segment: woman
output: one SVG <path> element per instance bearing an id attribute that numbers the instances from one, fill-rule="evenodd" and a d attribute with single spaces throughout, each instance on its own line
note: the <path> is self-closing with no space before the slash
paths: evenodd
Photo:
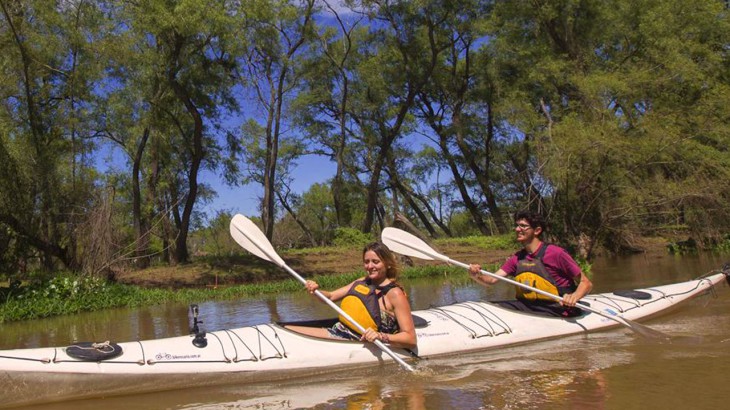
<path id="1" fill-rule="evenodd" d="M 378 340 L 396 347 L 416 348 L 416 334 L 409 302 L 403 289 L 396 282 L 398 271 L 394 256 L 386 246 L 377 241 L 366 246 L 363 251 L 363 262 L 366 276 L 334 291 L 319 291 L 323 295 L 333 301 L 342 301 L 342 309 L 366 330 L 361 336 L 355 326 L 341 316 L 340 321 L 330 328 L 315 328 L 300 326 L 285 326 L 290 329 L 306 335 L 324 338 L 367 341 L 372 342 Z M 306 290 L 312 295 L 320 286 L 309 279 L 306 283 Z"/>

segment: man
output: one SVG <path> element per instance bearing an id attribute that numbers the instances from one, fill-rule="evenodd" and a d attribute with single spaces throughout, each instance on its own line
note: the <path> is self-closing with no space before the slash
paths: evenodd
<path id="1" fill-rule="evenodd" d="M 495 274 L 503 277 L 514 276 L 514 280 L 530 286 L 562 297 L 560 304 L 552 298 L 518 287 L 516 296 L 518 300 L 498 302 L 499 304 L 516 310 L 562 317 L 578 316 L 581 312 L 575 306 L 578 301 L 591 291 L 592 283 L 569 254 L 562 248 L 556 245 L 544 243 L 540 237 L 546 228 L 544 220 L 540 214 L 519 211 L 515 216 L 515 228 L 517 239 L 524 248 L 511 256 Z M 489 285 L 496 283 L 498 279 L 480 273 L 481 265 L 471 264 L 469 270 L 470 276 L 480 284 Z"/>

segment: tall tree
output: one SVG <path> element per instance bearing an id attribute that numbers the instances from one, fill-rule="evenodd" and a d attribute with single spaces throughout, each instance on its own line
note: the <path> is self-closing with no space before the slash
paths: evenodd
<path id="1" fill-rule="evenodd" d="M 285 133 L 286 109 L 287 100 L 299 85 L 301 70 L 298 66 L 299 55 L 308 47 L 314 33 L 315 0 L 302 0 L 297 3 L 283 0 L 273 2 L 261 0 L 242 3 L 240 10 L 244 18 L 245 31 L 250 46 L 242 60 L 243 71 L 240 80 L 253 88 L 257 103 L 265 114 L 262 139 L 254 135 L 243 136 L 250 142 L 260 142 L 264 144 L 260 151 L 263 155 L 262 182 L 264 190 L 261 208 L 264 231 L 268 239 L 272 239 L 276 214 L 277 169 L 280 169 L 279 158 L 280 145 Z M 254 180 L 259 171 L 254 171 L 252 176 Z"/>
<path id="2" fill-rule="evenodd" d="M 317 35 L 318 47 L 311 47 L 306 57 L 302 91 L 298 94 L 295 106 L 297 125 L 305 130 L 307 137 L 313 141 L 316 153 L 330 158 L 336 165 L 335 172 L 332 181 L 332 194 L 337 222 L 339 226 L 350 226 L 353 222 L 353 216 L 346 200 L 348 179 L 357 175 L 354 165 L 353 154 L 349 108 L 350 104 L 350 85 L 354 78 L 354 72 L 359 60 L 359 43 L 366 34 L 366 29 L 362 23 L 366 17 L 347 11 L 343 12 L 333 6 L 334 1 L 323 0 L 325 12 L 324 17 L 333 19 L 333 25 L 320 25 Z"/>
<path id="3" fill-rule="evenodd" d="M 225 0 L 203 0 L 173 4 L 160 0 L 127 5 L 130 18 L 131 29 L 135 34 L 141 48 L 155 50 L 156 71 L 149 78 L 148 104 L 160 104 L 162 95 L 169 96 L 165 107 L 158 110 L 170 127 L 159 129 L 172 141 L 168 146 L 173 150 L 174 160 L 166 163 L 166 172 L 159 173 L 159 151 L 152 157 L 150 175 L 167 175 L 166 192 L 157 191 L 155 196 L 159 202 L 159 211 L 170 216 L 175 228 L 167 234 L 174 244 L 173 262 L 186 263 L 189 258 L 187 240 L 195 206 L 200 194 L 199 174 L 203 168 L 215 169 L 213 161 L 219 149 L 213 134 L 217 129 L 206 123 L 216 121 L 222 114 L 236 106 L 231 94 L 230 79 L 234 64 L 228 45 L 233 36 L 229 29 L 233 13 Z M 143 138 L 137 148 L 144 150 Z M 133 158 L 142 157 L 138 151 Z"/>
<path id="4" fill-rule="evenodd" d="M 3 27 L 0 31 L 2 82 L 0 99 L 3 103 L 1 140 L 6 161 L 2 161 L 0 176 L 18 182 L 6 186 L 9 190 L 1 194 L 0 222 L 38 251 L 44 266 L 51 270 L 57 260 L 72 269 L 80 267 L 82 262 L 77 245 L 77 228 L 85 216 L 84 211 L 91 206 L 95 181 L 90 156 L 95 127 L 83 113 L 92 108 L 94 86 L 102 72 L 92 44 L 99 39 L 105 28 L 101 3 L 81 1 L 74 2 L 14 1 L 0 1 L 0 15 Z"/>
<path id="5" fill-rule="evenodd" d="M 376 2 L 364 1 L 363 6 L 373 15 L 374 21 L 371 25 L 371 42 L 360 51 L 366 56 L 357 69 L 357 86 L 353 94 L 352 117 L 359 130 L 357 136 L 367 154 L 361 157 L 368 176 L 366 213 L 361 228 L 364 232 L 372 231 L 377 209 L 382 205 L 379 201 L 379 194 L 382 189 L 381 178 L 397 140 L 408 131 L 408 127 L 412 122 L 411 112 L 418 94 L 426 84 L 434 69 L 442 51 L 446 49 L 445 39 L 439 37 L 438 27 L 454 10 L 447 2 L 431 1 L 425 3 L 400 1 L 390 2 Z"/>
<path id="6" fill-rule="evenodd" d="M 727 155 L 723 154 L 728 135 L 726 128 L 727 109 L 720 108 L 718 96 L 727 94 L 727 39 L 729 35 L 727 13 L 719 2 L 695 1 L 638 2 L 564 1 L 555 2 L 518 1 L 497 4 L 492 55 L 499 61 L 501 73 L 511 80 L 513 110 L 523 114 L 521 123 L 513 123 L 530 150 L 532 171 L 543 181 L 553 228 L 565 238 L 583 244 L 582 254 L 589 255 L 597 241 L 614 249 L 630 248 L 632 236 L 647 233 L 642 227 L 667 225 L 684 226 L 691 232 L 711 233 L 718 225 L 707 225 L 708 220 L 726 220 L 728 188 L 718 188 L 712 181 L 716 178 L 727 178 Z"/>

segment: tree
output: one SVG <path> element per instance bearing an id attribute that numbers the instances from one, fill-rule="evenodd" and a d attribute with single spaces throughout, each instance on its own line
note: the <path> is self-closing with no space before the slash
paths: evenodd
<path id="1" fill-rule="evenodd" d="M 158 121 L 153 125 L 168 125 L 158 130 L 172 140 L 166 145 L 171 151 L 153 151 L 149 170 L 151 189 L 158 201 L 159 212 L 168 215 L 174 223 L 174 231 L 168 223 L 166 237 L 174 242 L 173 262 L 183 263 L 188 261 L 187 239 L 195 206 L 200 194 L 199 173 L 206 167 L 214 169 L 216 165 L 212 161 L 219 149 L 211 134 L 216 128 L 206 125 L 206 121 L 216 121 L 224 111 L 236 108 L 229 85 L 234 62 L 228 48 L 233 35 L 229 30 L 232 23 L 230 10 L 224 0 L 201 1 L 174 5 L 164 1 L 155 1 L 136 4 L 127 4 L 131 30 L 137 41 L 132 44 L 140 49 L 154 50 L 152 72 L 144 75 L 150 80 L 144 103 L 153 105 L 158 116 L 163 118 L 164 122 Z M 144 130 L 134 155 L 133 168 L 135 179 L 139 161 L 145 148 L 149 130 Z M 159 190 L 159 177 L 166 177 L 166 193 Z M 169 157 L 170 161 L 163 163 L 166 167 L 161 174 L 159 168 L 163 157 Z M 136 187 L 133 195 L 139 196 Z M 134 68 L 145 70 L 145 66 Z"/>
<path id="2" fill-rule="evenodd" d="M 352 143 L 353 138 L 350 111 L 351 83 L 355 80 L 356 68 L 361 61 L 360 44 L 367 36 L 367 28 L 362 24 L 366 16 L 349 12 L 344 16 L 327 1 L 323 0 L 327 12 L 324 18 L 331 17 L 335 23 L 318 27 L 317 38 L 320 47 L 311 47 L 304 63 L 305 70 L 302 79 L 302 90 L 298 95 L 294 105 L 296 123 L 313 143 L 315 153 L 329 157 L 336 165 L 335 174 L 332 180 L 332 197 L 338 226 L 352 226 L 353 216 L 346 200 L 348 179 L 357 179 L 358 170 L 355 166 L 356 151 Z"/>
<path id="3" fill-rule="evenodd" d="M 4 109 L 0 118 L 4 160 L 0 168 L 0 178 L 14 183 L 4 185 L 0 207 L 0 224 L 11 231 L 17 240 L 38 250 L 43 266 L 50 271 L 58 260 L 68 268 L 75 269 L 81 266 L 76 230 L 85 217 L 84 212 L 92 203 L 95 175 L 90 163 L 91 142 L 96 129 L 84 113 L 93 107 L 93 88 L 102 72 L 93 47 L 105 28 L 101 3 L 79 1 L 56 4 L 42 1 L 2 1 L 0 5 L 3 28 L 0 32 L 3 53 L 0 57 L 3 81 L 0 91 Z"/>
<path id="4" fill-rule="evenodd" d="M 313 35 L 315 0 L 303 0 L 297 6 L 288 1 L 279 1 L 273 2 L 260 0 L 243 3 L 240 10 L 244 17 L 245 31 L 250 47 L 240 63 L 246 72 L 239 77 L 241 81 L 253 87 L 257 102 L 263 110 L 265 117 L 265 126 L 259 127 L 260 133 L 243 135 L 251 148 L 251 142 L 264 144 L 260 150 L 250 150 L 249 154 L 259 153 L 264 161 L 257 161 L 259 155 L 249 155 L 250 162 L 261 162 L 262 168 L 252 170 L 251 176 L 256 177 L 260 172 L 264 193 L 261 209 L 265 235 L 272 240 L 276 213 L 275 203 L 277 186 L 277 170 L 281 169 L 279 162 L 279 149 L 284 134 L 285 106 L 288 95 L 297 89 L 301 72 L 297 60 L 302 51 L 307 48 Z M 255 129 L 249 120 L 248 130 Z"/>
<path id="5" fill-rule="evenodd" d="M 715 2 L 597 2 L 519 2 L 499 3 L 495 11 L 495 41 L 490 45 L 502 77 L 510 79 L 512 111 L 522 113 L 522 121 L 512 123 L 525 138 L 518 144 L 529 148 L 531 158 L 521 162 L 529 165 L 539 181 L 544 181 L 543 190 L 554 230 L 565 240 L 583 243 L 582 255 L 590 255 L 595 244 L 600 243 L 612 249 L 629 249 L 633 235 L 648 233 L 643 226 L 682 225 L 695 232 L 709 232 L 707 220 L 725 220 L 727 191 L 710 182 L 718 178 L 726 178 L 727 161 L 722 142 L 728 135 L 723 121 L 715 120 L 728 114 L 718 104 L 718 96 L 727 92 L 727 56 L 722 50 L 727 46 L 728 21 L 721 5 Z M 700 126 L 698 106 L 713 118 Z M 691 203 L 692 216 L 687 219 L 684 207 Z"/>
<path id="6" fill-rule="evenodd" d="M 369 179 L 366 184 L 367 196 L 366 211 L 361 230 L 368 233 L 372 230 L 377 208 L 383 207 L 379 200 L 382 173 L 392 157 L 394 147 L 401 136 L 408 133 L 408 128 L 412 121 L 411 111 L 416 97 L 431 76 L 440 54 L 446 48 L 444 39 L 439 37 L 438 26 L 454 10 L 447 4 L 439 1 L 427 2 L 423 8 L 420 3 L 402 2 L 367 2 L 363 3 L 374 19 L 369 42 L 362 45 L 361 52 L 364 56 L 357 68 L 357 85 L 353 91 L 353 98 L 351 106 L 352 118 L 358 129 L 355 135 L 366 155 L 362 155 L 362 166 L 367 172 Z"/>

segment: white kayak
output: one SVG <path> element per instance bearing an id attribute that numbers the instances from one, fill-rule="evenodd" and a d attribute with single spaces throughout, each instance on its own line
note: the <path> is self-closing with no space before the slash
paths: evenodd
<path id="1" fill-rule="evenodd" d="M 289 330 L 279 323 L 272 323 L 161 339 L 116 343 L 80 343 L 72 346 L 7 350 L 0 351 L 0 406 L 26 404 L 76 398 L 146 392 L 223 383 L 258 382 L 333 371 L 380 363 L 394 365 L 391 357 L 372 344 L 353 341 L 327 340 L 305 336 Z M 664 313 L 682 302 L 710 291 L 716 285 L 727 280 L 728 270 L 690 281 L 631 291 L 587 295 L 583 300 L 603 315 L 587 312 L 581 316 L 567 319 L 541 316 L 513 311 L 485 301 L 462 302 L 413 312 L 417 327 L 418 348 L 413 351 L 391 348 L 402 359 L 417 366 L 418 359 L 477 351 L 621 326 L 620 322 L 608 318 L 614 315 L 632 321 Z M 325 321 L 297 322 L 297 325 L 323 325 Z"/>

